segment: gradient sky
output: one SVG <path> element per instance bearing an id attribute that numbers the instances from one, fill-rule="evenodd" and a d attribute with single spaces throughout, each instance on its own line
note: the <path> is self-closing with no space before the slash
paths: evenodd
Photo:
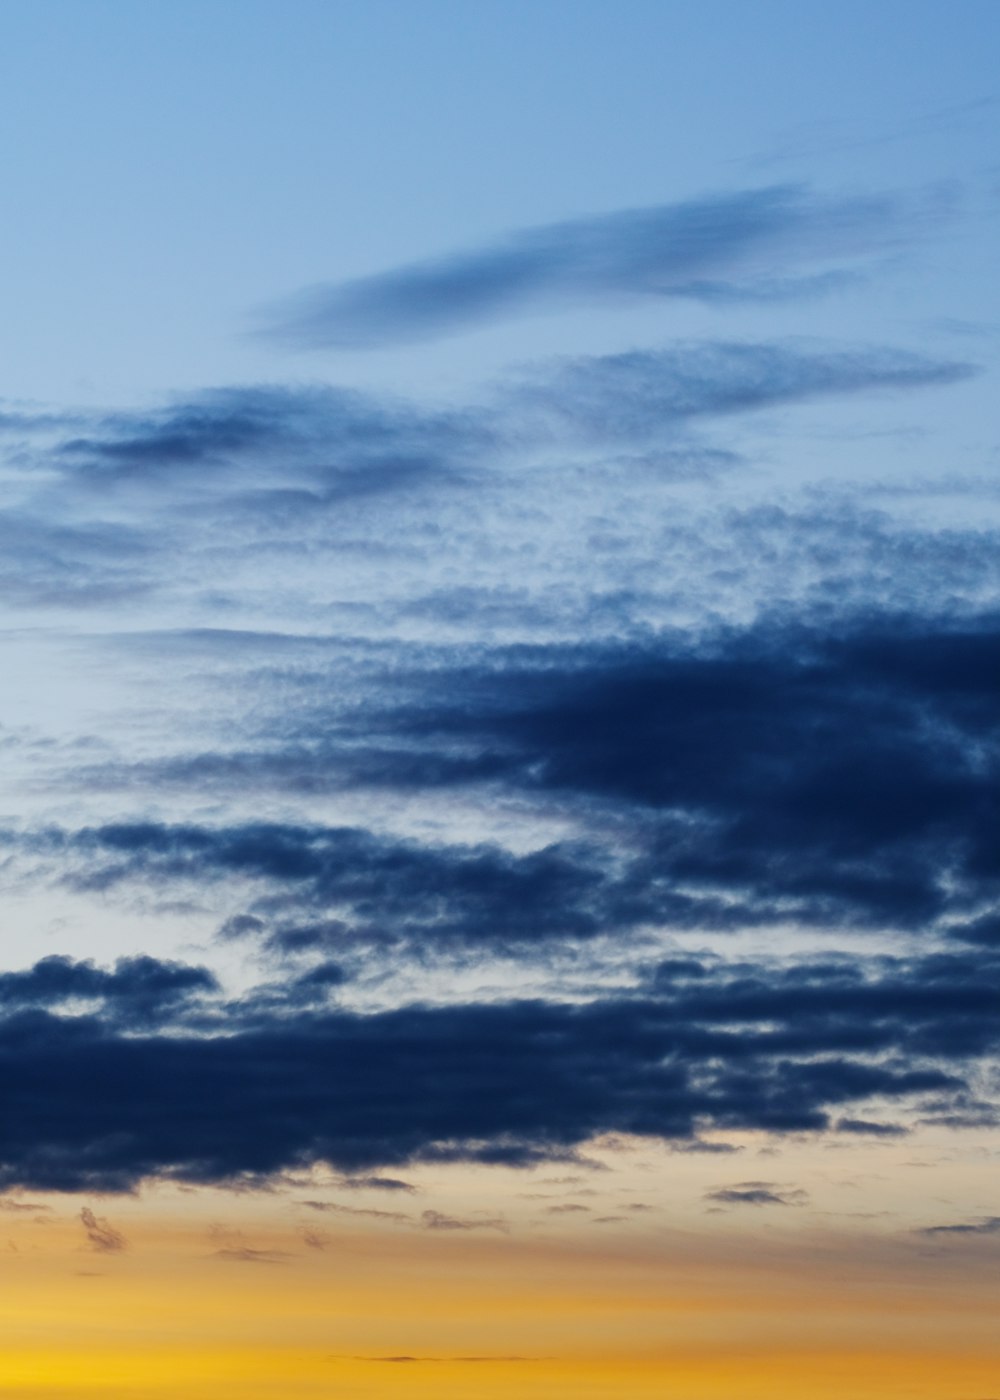
<path id="1" fill-rule="evenodd" d="M 997 433 L 1000 8 L 994 3 L 539 3 L 4 0 L 1 49 L 0 464 L 0 879 L 0 1391 L 12 1400 L 327 1400 L 664 1397 L 686 1400 L 983 1400 L 1000 1395 L 1000 1074 L 996 1063 L 1000 1001 L 1000 456 Z"/>

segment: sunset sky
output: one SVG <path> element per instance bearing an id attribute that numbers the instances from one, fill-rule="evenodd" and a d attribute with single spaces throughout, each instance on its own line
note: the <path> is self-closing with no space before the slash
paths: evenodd
<path id="1" fill-rule="evenodd" d="M 0 1339 L 2 1400 L 776 1400 L 996 1400 L 1000 1395 L 1000 450 L 996 431 L 1000 334 L 1000 6 L 993 0 L 691 0 L 0 0 L 0 370 Z"/>

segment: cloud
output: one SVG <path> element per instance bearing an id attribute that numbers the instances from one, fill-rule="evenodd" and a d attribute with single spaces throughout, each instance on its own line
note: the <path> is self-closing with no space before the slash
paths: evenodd
<path id="1" fill-rule="evenodd" d="M 150 535 L 140 527 L 111 521 L 61 522 L 23 509 L 0 511 L 0 584 L 6 604 L 30 608 L 102 608 L 147 598 L 155 586 L 155 571 L 151 568 L 154 545 Z"/>
<path id="2" fill-rule="evenodd" d="M 127 1243 L 123 1234 L 117 1230 L 105 1219 L 96 1217 L 92 1209 L 85 1206 L 79 1214 L 87 1239 L 89 1247 L 97 1252 L 106 1253 L 119 1253 L 126 1249 Z"/>
<path id="3" fill-rule="evenodd" d="M 823 627 L 774 616 L 748 628 L 604 644 L 439 650 L 432 665 L 394 668 L 391 685 L 327 726 L 313 766 L 327 764 L 354 785 L 393 792 L 474 793 L 569 817 L 580 835 L 532 851 L 405 839 L 356 827 L 258 822 L 169 824 L 150 821 L 6 834 L 7 847 L 77 889 L 108 893 L 125 884 L 162 896 L 222 888 L 233 901 L 228 936 L 253 937 L 292 963 L 288 976 L 229 1002 L 203 969 L 127 958 L 110 971 L 56 957 L 0 979 L 0 1062 L 13 1130 L 0 1148 L 0 1187 L 125 1191 L 149 1175 L 192 1181 L 256 1180 L 321 1161 L 376 1190 L 406 1163 L 464 1161 L 520 1166 L 569 1158 L 599 1133 L 647 1135 L 689 1149 L 711 1130 L 896 1135 L 915 1116 L 960 1126 L 993 1113 L 974 1094 L 973 1065 L 997 1050 L 998 950 L 990 934 L 997 907 L 996 619 L 945 620 L 864 611 Z M 402 1007 L 365 1014 L 303 995 L 303 980 L 334 986 L 390 947 L 394 968 L 489 967 L 512 953 L 535 969 L 560 945 L 581 957 L 603 939 L 637 980 L 612 991 L 590 984 L 580 1005 L 552 998 Z M 715 934 L 790 920 L 817 928 L 921 933 L 907 954 L 733 959 L 635 950 L 636 933 L 695 928 Z"/>
<path id="4" fill-rule="evenodd" d="M 705 1193 L 705 1199 L 726 1205 L 748 1205 L 752 1206 L 773 1205 L 787 1206 L 802 1205 L 807 1201 L 807 1193 L 800 1189 L 779 1188 L 768 1182 L 744 1182 L 732 1187 L 718 1189 Z"/>
<path id="5" fill-rule="evenodd" d="M 127 881 L 162 886 L 230 882 L 236 899 L 258 894 L 238 927 L 290 956 L 311 952 L 330 960 L 333 986 L 353 946 L 526 949 L 654 926 L 723 930 L 795 921 L 819 928 L 932 929 L 989 952 L 1000 894 L 1000 757 L 995 742 L 994 677 L 1000 664 L 1000 632 L 992 615 L 952 620 L 863 610 L 824 626 L 778 617 L 701 636 L 441 652 L 432 667 L 395 665 L 355 711 L 329 712 L 313 697 L 329 693 L 329 677 L 319 671 L 289 721 L 287 707 L 275 718 L 272 743 L 232 758 L 248 793 L 258 792 L 278 770 L 287 783 L 305 765 L 318 789 L 432 794 L 458 792 L 559 810 L 580 835 L 521 853 L 493 845 L 430 844 L 373 834 L 361 828 L 249 823 L 224 827 L 129 822 L 10 838 L 54 865 L 76 888 L 107 891 Z M 226 758 L 183 759 L 186 782 L 202 792 Z M 655 974 L 663 981 L 700 975 L 698 966 L 673 959 Z"/>
<path id="6" fill-rule="evenodd" d="M 613 355 L 551 360 L 505 376 L 463 404 L 437 406 L 331 386 L 246 385 L 192 393 L 149 409 L 92 414 L 85 427 L 32 450 L 31 471 L 18 474 L 23 499 L 0 514 L 0 586 L 11 607 L 110 611 L 182 606 L 211 619 L 284 616 L 293 632 L 308 618 L 337 616 L 355 628 L 411 633 L 433 624 L 484 634 L 484 629 L 592 631 L 597 623 L 616 634 L 661 613 L 670 596 L 712 608 L 720 570 L 709 566 L 719 547 L 739 551 L 741 579 L 732 578 L 725 592 L 746 602 L 745 578 L 768 567 L 780 592 L 790 574 L 774 557 L 777 516 L 735 530 L 718 514 L 688 523 L 666 513 L 667 495 L 679 481 L 716 498 L 722 478 L 754 465 L 727 443 L 708 440 L 710 427 L 770 406 L 946 385 L 973 373 L 967 364 L 877 346 L 712 340 Z M 857 522 L 839 529 L 841 551 L 827 587 L 864 589 L 855 557 L 862 551 L 885 574 L 887 541 Z M 964 559 L 953 541 L 947 573 L 973 588 L 996 561 L 995 543 L 967 535 Z M 809 539 L 786 526 L 780 547 L 800 574 L 814 575 L 819 550 L 834 550 L 829 521 L 825 539 Z M 935 534 L 923 572 L 911 556 L 894 589 L 943 567 L 947 541 Z M 583 551 L 594 579 L 583 591 L 573 562 Z M 700 536 L 721 530 L 743 537 L 719 545 Z M 448 570 L 440 569 L 442 539 L 448 538 Z M 521 562 L 515 574 L 505 562 L 513 548 Z M 589 500 L 588 520 L 571 523 Z M 227 630 L 212 634 L 221 654 Z"/>
<path id="7" fill-rule="evenodd" d="M 247 385 L 204 391 L 153 410 L 110 413 L 94 419 L 87 434 L 64 439 L 51 451 L 48 461 L 81 484 L 104 490 L 173 485 L 200 496 L 223 485 L 245 503 L 252 503 L 255 492 L 266 488 L 290 506 L 298 493 L 314 505 L 401 489 L 435 474 L 443 475 L 486 447 L 492 436 L 486 413 L 423 409 L 395 399 L 332 386 L 292 387 Z"/>
<path id="8" fill-rule="evenodd" d="M 866 347 L 847 350 L 815 349 L 796 344 L 700 342 L 650 350 L 558 361 L 540 367 L 508 391 L 522 412 L 540 413 L 548 424 L 592 442 L 644 442 L 685 421 L 751 411 L 759 408 L 835 395 L 953 383 L 971 375 L 971 366 L 885 348 Z"/>
<path id="9" fill-rule="evenodd" d="M 796 1132 L 826 1129 L 831 1111 L 872 1099 L 904 1105 L 933 1092 L 942 1106 L 966 1088 L 962 1067 L 997 1047 L 995 974 L 973 965 L 943 969 L 891 965 L 869 983 L 845 973 L 838 980 L 820 965 L 788 972 L 776 985 L 772 969 L 755 979 L 731 969 L 713 989 L 665 999 L 616 994 L 581 1004 L 535 1001 L 407 1007 L 364 1015 L 343 1010 L 263 1016 L 230 1006 L 224 1033 L 119 1030 L 91 1016 L 59 1017 L 42 1011 L 18 1012 L 0 1021 L 0 1063 L 11 1125 L 0 1147 L 0 1188 L 122 1191 L 151 1176 L 193 1182 L 256 1181 L 321 1162 L 350 1175 L 408 1162 L 472 1161 L 517 1167 L 570 1158 L 580 1143 L 611 1132 L 689 1143 L 706 1127 Z M 305 1202 L 311 1209 L 394 1219 L 397 1212 L 369 1212 L 325 1202 Z"/>
<path id="10" fill-rule="evenodd" d="M 500 1218 L 457 1218 L 432 1209 L 422 1211 L 421 1218 L 424 1229 L 436 1231 L 462 1231 L 482 1229 L 497 1230 L 505 1233 L 509 1231 L 508 1223 Z"/>
<path id="11" fill-rule="evenodd" d="M 127 881 L 158 885 L 240 879 L 287 891 L 301 913 L 294 921 L 279 922 L 269 934 L 270 947 L 287 954 L 348 952 L 354 943 L 419 940 L 425 945 L 535 945 L 551 937 L 588 937 L 630 924 L 654 911 L 642 905 L 640 892 L 603 869 L 596 852 L 555 846 L 518 857 L 496 846 L 432 846 L 379 836 L 358 828 L 322 828 L 263 823 L 224 828 L 123 823 L 62 835 L 51 829 L 31 843 L 35 850 L 66 859 L 65 878 L 78 889 L 108 891 Z M 339 962 L 326 963 L 304 975 L 298 991 L 341 985 L 346 975 Z M 237 926 L 256 937 L 263 921 Z M 232 938 L 237 925 L 228 922 L 225 937 Z M 323 917 L 301 917 L 322 910 Z"/>
<path id="12" fill-rule="evenodd" d="M 705 1142 L 696 1141 L 689 1143 L 677 1144 L 672 1147 L 673 1151 L 685 1154 L 720 1155 L 729 1155 L 738 1153 L 744 1150 L 742 1146 L 727 1143 Z"/>
<path id="13" fill-rule="evenodd" d="M 236 898 L 258 895 L 226 929 L 263 937 L 284 954 L 319 953 L 328 961 L 299 988 L 304 1000 L 344 980 L 344 956 L 360 946 L 521 949 L 650 927 L 733 929 L 794 921 L 822 928 L 932 929 L 989 950 L 1000 891 L 1000 759 L 995 740 L 992 679 L 1000 665 L 1000 632 L 992 615 L 951 621 L 862 611 L 825 628 L 779 617 L 702 636 L 443 652 L 431 668 L 396 666 L 356 710 L 329 713 L 305 700 L 288 721 L 283 710 L 273 744 L 233 758 L 248 792 L 258 792 L 273 769 L 289 777 L 304 763 L 320 788 L 430 794 L 460 792 L 560 810 L 580 835 L 519 854 L 495 845 L 430 844 L 375 834 L 362 828 L 253 823 L 216 827 L 133 822 L 9 838 L 46 861 L 77 889 L 108 891 L 128 881 L 157 887 L 229 882 Z M 203 792 L 217 760 L 184 759 L 188 782 Z M 672 961 L 661 966 L 660 979 L 699 974 Z"/>
<path id="14" fill-rule="evenodd" d="M 933 1236 L 949 1235 L 960 1236 L 994 1235 L 1000 1233 L 1000 1216 L 996 1217 L 986 1217 L 974 1222 L 933 1226 L 924 1228 L 921 1233 Z"/>
<path id="15" fill-rule="evenodd" d="M 386 1221 L 394 1223 L 412 1223 L 412 1217 L 400 1212 L 350 1207 L 337 1203 L 312 1200 L 304 1200 L 299 1203 L 309 1209 L 319 1212 L 335 1213 L 357 1217 Z"/>
<path id="16" fill-rule="evenodd" d="M 338 1188 L 353 1190 L 373 1190 L 394 1193 L 416 1194 L 418 1189 L 415 1185 L 397 1178 L 369 1174 L 355 1177 L 343 1177 L 337 1183 Z"/>
<path id="17" fill-rule="evenodd" d="M 736 920 L 744 922 L 758 909 L 824 923 L 845 921 L 915 927 L 937 919 L 949 905 L 948 890 L 961 891 L 956 905 L 995 900 L 1000 866 L 997 754 L 990 697 L 1000 657 L 1000 636 L 994 619 L 952 624 L 864 613 L 826 633 L 779 619 L 696 643 L 516 650 L 425 682 L 423 697 L 370 720 L 370 736 L 383 727 L 393 747 L 353 755 L 359 778 L 392 782 L 391 755 L 398 752 L 397 772 L 408 786 L 430 788 L 490 783 L 503 790 L 558 800 L 583 816 L 597 809 L 630 813 L 647 835 L 649 887 L 741 898 Z"/>
<path id="18" fill-rule="evenodd" d="M 453 333 L 532 308 L 642 298 L 688 298 L 711 303 L 768 300 L 815 295 L 842 285 L 853 260 L 913 237 L 915 209 L 890 195 L 863 199 L 825 199 L 788 185 L 718 195 L 674 204 L 635 209 L 522 231 L 493 246 L 407 266 L 338 285 L 311 287 L 262 314 L 262 335 L 294 349 L 375 348 Z"/>
<path id="19" fill-rule="evenodd" d="M 51 1007 L 73 1002 L 103 1002 L 106 1017 L 121 1024 L 138 1025 L 152 1023 L 177 1015 L 183 1003 L 219 990 L 216 978 L 207 969 L 174 962 L 161 961 L 146 955 L 120 958 L 112 971 L 100 968 L 90 961 L 77 961 L 61 955 L 50 955 L 25 971 L 0 973 L 0 1006 L 11 1008 Z"/>
<path id="20" fill-rule="evenodd" d="M 211 1257 L 225 1262 L 268 1265 L 284 1263 L 290 1256 L 286 1251 L 266 1250 L 246 1247 L 226 1248 L 214 1252 Z"/>
<path id="21" fill-rule="evenodd" d="M 257 651 L 236 630 L 186 635 L 185 644 L 249 677 L 255 704 L 213 747 L 102 773 L 158 801 L 184 793 L 215 821 L 128 819 L 4 834 L 5 846 L 66 892 L 197 902 L 210 892 L 228 938 L 254 938 L 282 975 L 230 1002 L 207 970 L 135 957 L 108 969 L 58 956 L 0 976 L 0 1066 L 14 1130 L 0 1148 L 0 1183 L 73 1190 L 129 1190 L 145 1177 L 252 1183 L 323 1161 L 360 1189 L 405 1190 L 391 1171 L 412 1162 L 468 1161 L 518 1166 L 568 1159 L 595 1133 L 639 1134 L 697 1151 L 703 1130 L 892 1132 L 882 1114 L 969 1121 L 974 1060 L 997 1047 L 998 768 L 994 679 L 1000 660 L 997 617 L 958 606 L 941 578 L 988 598 L 992 534 L 911 532 L 820 501 L 813 512 L 768 507 L 731 514 L 708 543 L 738 592 L 765 555 L 775 577 L 812 571 L 807 607 L 777 606 L 747 625 L 640 626 L 640 585 L 599 607 L 587 587 L 559 642 L 544 632 L 528 645 L 488 643 L 479 602 L 427 592 L 425 620 L 466 605 L 473 641 L 449 646 L 255 634 Z M 210 536 L 226 502 L 262 522 L 281 491 L 316 499 L 371 470 L 389 489 L 397 459 L 475 476 L 520 414 L 528 444 L 642 445 L 697 419 L 825 394 L 948 382 L 963 368 L 889 352 L 719 343 L 556 364 L 498 387 L 488 409 L 448 416 L 318 391 L 211 395 L 149 414 L 109 416 L 56 454 L 69 482 L 125 498 L 136 483 L 162 484 L 189 516 L 191 493 L 209 491 Z M 581 998 L 522 1000 L 352 1012 L 350 999 L 377 949 L 379 971 L 476 969 L 488 985 L 494 959 L 516 957 L 533 976 L 570 950 L 585 982 L 600 943 L 638 980 L 609 992 L 596 976 Z M 652 965 L 647 938 L 695 929 L 713 935 L 790 923 L 828 932 L 920 933 L 906 957 L 722 959 L 671 952 Z M 368 830 L 366 802 L 389 810 L 397 797 L 475 804 L 561 835 L 530 848 Z M 258 819 L 272 792 L 336 795 L 359 816 L 352 825 Z M 677 543 L 680 573 L 691 570 L 687 519 L 649 540 L 649 570 Z M 526 517 L 542 497 L 523 476 L 502 483 Z M 102 772 L 77 773 L 94 790 Z"/>
<path id="22" fill-rule="evenodd" d="M 1000 912 L 990 912 L 970 921 L 957 922 L 948 928 L 949 936 L 959 941 L 992 949 L 1000 947 Z"/>
<path id="23" fill-rule="evenodd" d="M 78 413 L 62 411 L 54 412 L 26 408 L 22 405 L 5 406 L 14 402 L 0 399 L 0 433 L 31 435 L 38 433 L 43 434 L 50 432 L 54 429 L 65 429 L 86 421 L 84 416 Z"/>
<path id="24" fill-rule="evenodd" d="M 858 1136 L 866 1136 L 886 1138 L 895 1138 L 906 1136 L 909 1130 L 902 1125 L 877 1122 L 852 1118 L 840 1119 L 836 1126 L 837 1132 Z"/>
<path id="25" fill-rule="evenodd" d="M 197 500 L 210 525 L 216 514 L 293 530 L 311 514 L 386 495 L 406 501 L 429 490 L 453 492 L 501 473 L 508 461 L 556 444 L 635 452 L 617 463 L 618 469 L 668 479 L 709 479 L 740 464 L 740 454 L 714 445 L 678 440 L 683 425 L 776 405 L 888 389 L 910 389 L 953 383 L 974 373 L 970 365 L 880 346 L 833 347 L 809 341 L 767 342 L 698 341 L 612 355 L 554 358 L 501 378 L 487 393 L 462 407 L 439 407 L 333 386 L 293 387 L 250 385 L 202 391 L 148 410 L 95 415 L 86 434 L 64 438 L 38 453 L 37 464 L 71 482 L 75 495 L 57 502 L 91 508 L 95 497 L 147 508 L 151 499 Z M 29 582 L 45 560 L 53 566 L 53 587 L 112 590 L 132 577 L 143 581 L 160 539 L 141 514 L 139 524 L 87 519 L 65 524 L 49 518 L 56 500 L 49 495 L 44 516 L 23 511 L 0 518 L 0 539 L 9 533 L 20 577 Z M 181 540 L 190 519 L 173 521 Z"/>

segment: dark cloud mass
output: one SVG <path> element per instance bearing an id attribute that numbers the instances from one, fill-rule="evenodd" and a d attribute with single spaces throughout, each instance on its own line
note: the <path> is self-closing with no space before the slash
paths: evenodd
<path id="1" fill-rule="evenodd" d="M 154 1023 L 173 1016 L 188 999 L 219 990 L 215 977 L 205 969 L 172 962 L 163 962 L 144 955 L 119 960 L 113 971 L 98 968 L 90 961 L 82 962 L 52 954 L 25 971 L 0 973 L 0 1007 L 12 1009 L 35 1007 L 53 1007 L 75 1001 L 102 1002 L 105 1016 L 117 1023 L 140 1025 Z"/>
<path id="2" fill-rule="evenodd" d="M 1000 655 L 994 619 L 944 623 L 867 613 L 826 629 L 780 619 L 691 641 L 482 650 L 429 669 L 397 668 L 391 694 L 364 706 L 363 729 L 348 708 L 313 761 L 339 766 L 349 784 L 439 792 L 471 787 L 496 797 L 555 804 L 589 834 L 520 855 L 496 845 L 430 844 L 355 828 L 256 822 L 216 826 L 143 822 L 6 835 L 14 854 L 48 863 L 73 889 L 107 894 L 126 883 L 161 892 L 230 884 L 245 907 L 226 926 L 227 939 L 257 938 L 297 970 L 227 1003 L 206 971 L 139 957 L 107 970 L 56 956 L 0 979 L 0 1102 L 3 1106 L 0 1188 L 126 1190 L 149 1175 L 192 1181 L 255 1180 L 321 1160 L 361 1185 L 399 1180 L 378 1170 L 413 1162 L 466 1160 L 515 1166 L 569 1158 L 596 1133 L 636 1134 L 691 1146 L 705 1129 L 892 1134 L 883 1118 L 983 1122 L 977 1065 L 997 1051 L 1000 974 L 992 931 L 998 893 L 996 687 Z M 553 999 L 408 1006 L 362 1014 L 326 1002 L 377 949 L 445 965 L 457 948 L 483 963 L 512 950 L 529 959 L 553 939 L 579 947 L 601 934 L 627 950 L 632 931 L 656 925 L 720 932 L 783 920 L 923 934 L 922 952 L 753 961 L 667 954 L 627 988 L 576 1005 Z M 794 1204 L 796 1197 L 741 1183 L 716 1205 Z"/>
<path id="3" fill-rule="evenodd" d="M 647 856 L 631 868 L 632 888 L 735 894 L 772 916 L 782 904 L 798 917 L 920 926 L 946 913 L 994 904 L 1000 876 L 996 678 L 1000 673 L 1000 636 L 993 618 L 968 626 L 929 626 L 919 618 L 870 616 L 829 632 L 771 623 L 696 646 L 521 652 L 427 685 L 425 700 L 390 715 L 394 743 L 411 739 L 427 785 L 461 784 L 478 761 L 481 779 L 560 800 L 584 814 L 603 807 L 629 813 L 645 834 Z"/>
<path id="4" fill-rule="evenodd" d="M 848 960 L 789 966 L 706 963 L 706 976 L 654 995 L 637 990 L 573 1005 L 544 1000 L 407 1007 L 362 1015 L 342 1010 L 305 1014 L 292 1000 L 286 1013 L 248 998 L 220 1006 L 216 1018 L 184 1016 L 162 1030 L 119 1029 L 96 1015 L 58 1016 L 43 1010 L 12 1011 L 0 1023 L 0 1189 L 127 1190 L 149 1175 L 204 1182 L 255 1181 L 320 1160 L 362 1182 L 372 1168 L 418 1161 L 473 1161 L 517 1166 L 565 1158 L 595 1133 L 626 1133 L 692 1144 L 704 1128 L 808 1132 L 831 1127 L 831 1113 L 872 1099 L 905 1106 L 924 1101 L 924 1113 L 945 1117 L 966 1099 L 978 1059 L 997 1051 L 998 965 L 973 955 L 930 955 L 913 960 L 874 959 L 863 969 Z"/>
<path id="5" fill-rule="evenodd" d="M 1000 970 L 991 931 L 997 893 L 996 625 L 929 625 L 913 618 L 865 616 L 838 630 L 775 622 L 682 645 L 516 649 L 477 656 L 459 666 L 395 673 L 396 705 L 366 706 L 363 737 L 341 728 L 351 781 L 448 790 L 473 782 L 491 791 L 560 802 L 596 835 L 521 855 L 493 846 L 430 845 L 349 828 L 264 823 L 218 826 L 125 823 L 16 837 L 15 846 L 58 867 L 76 888 L 109 892 L 125 881 L 156 888 L 238 881 L 258 911 L 232 919 L 226 936 L 263 938 L 282 955 L 323 961 L 227 1004 L 205 971 L 136 958 L 109 971 L 55 957 L 1 979 L 0 1059 L 6 1120 L 0 1186 L 125 1190 L 149 1174 L 199 1181 L 257 1178 L 322 1159 L 360 1185 L 394 1180 L 376 1169 L 421 1160 L 526 1164 L 571 1154 L 592 1135 L 617 1131 L 695 1144 L 704 1128 L 890 1134 L 883 1108 L 966 1122 L 979 1060 L 996 1052 Z M 398 945 L 417 958 L 473 947 L 478 958 L 657 924 L 723 931 L 781 917 L 950 935 L 913 955 L 759 962 L 667 955 L 631 990 L 573 1005 L 545 1000 L 406 1007 L 364 1015 L 325 1008 L 310 994 L 337 990 L 357 949 Z M 715 1204 L 792 1204 L 792 1197 L 743 1183 Z M 95 999 L 105 1013 L 52 1014 Z"/>
<path id="6" fill-rule="evenodd" d="M 539 305 L 640 297 L 697 299 L 711 303 L 786 299 L 811 295 L 841 286 L 853 258 L 882 248 L 912 232 L 918 212 L 892 197 L 824 201 L 795 186 L 778 186 L 589 218 L 523 231 L 492 247 L 404 267 L 343 284 L 310 288 L 267 314 L 264 334 L 293 348 L 370 348 L 431 338 Z"/>
<path id="7" fill-rule="evenodd" d="M 421 672 L 400 667 L 392 675 L 393 705 L 378 690 L 362 712 L 306 718 L 319 743 L 305 731 L 233 759 L 242 779 L 253 784 L 307 766 L 314 782 L 343 790 L 462 791 L 558 806 L 584 834 L 519 855 L 492 844 L 462 846 L 400 840 L 357 828 L 253 824 L 217 828 L 131 823 L 15 838 L 63 863 L 64 877 L 80 889 L 108 890 L 123 882 L 243 881 L 261 902 L 226 926 L 228 933 L 267 936 L 284 951 L 325 950 L 335 963 L 311 974 L 316 986 L 342 981 L 339 952 L 360 941 L 430 947 L 522 948 L 657 925 L 720 930 L 793 920 L 827 928 L 939 929 L 958 942 L 992 949 L 1000 884 L 1000 764 L 995 703 L 1000 644 L 995 618 L 956 623 L 866 613 L 831 629 L 777 620 L 707 638 L 606 646 L 516 648 L 484 653 Z M 218 758 L 181 765 L 199 783 L 211 782 Z M 664 967 L 661 977 L 685 975 L 685 967 Z"/>

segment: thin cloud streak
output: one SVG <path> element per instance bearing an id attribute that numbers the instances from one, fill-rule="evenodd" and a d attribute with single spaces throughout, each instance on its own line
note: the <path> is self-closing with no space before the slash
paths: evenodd
<path id="1" fill-rule="evenodd" d="M 261 314 L 261 335 L 292 349 L 371 349 L 451 334 L 532 308 L 643 298 L 684 298 L 713 303 L 797 299 L 840 288 L 853 274 L 856 261 L 912 239 L 915 229 L 941 213 L 939 200 L 881 195 L 867 198 L 823 199 L 796 185 L 781 185 L 581 219 L 523 231 L 485 248 L 395 269 L 346 283 L 309 288 Z"/>

